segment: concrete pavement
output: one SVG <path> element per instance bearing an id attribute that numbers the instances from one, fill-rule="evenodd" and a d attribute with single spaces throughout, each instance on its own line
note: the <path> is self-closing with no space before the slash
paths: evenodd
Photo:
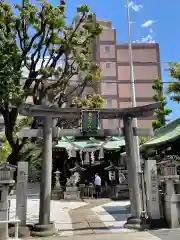
<path id="1" fill-rule="evenodd" d="M 90 199 L 84 201 L 88 204 L 82 207 L 70 210 L 69 213 L 70 216 L 72 221 L 73 235 L 96 234 L 108 233 L 108 230 L 104 223 L 100 220 L 98 216 L 92 211 L 92 208 L 106 203 L 110 201 L 107 199 L 96 199 L 98 200 Z M 63 236 L 63 234 L 60 235 Z"/>
<path id="2" fill-rule="evenodd" d="M 180 228 L 178 229 L 162 229 L 158 230 L 150 231 L 150 233 L 162 240 L 179 240 L 180 238 Z"/>
<path id="3" fill-rule="evenodd" d="M 72 231 L 71 229 L 59 232 L 60 236 L 82 235 L 93 234 L 106 234 L 124 232 L 131 232 L 134 230 L 124 229 L 124 225 L 129 215 L 129 201 L 125 202 L 126 201 L 118 201 L 114 202 L 108 199 L 87 199 L 83 201 L 86 203 L 85 205 L 75 209 L 72 209 L 68 212 L 72 222 Z"/>
<path id="4" fill-rule="evenodd" d="M 35 240 L 92 240 L 92 238 L 95 240 L 140 240 L 179 240 L 180 238 L 180 229 L 164 229 L 160 230 L 151 231 L 137 232 L 133 232 L 123 233 L 123 232 L 116 234 L 98 234 L 80 235 L 70 236 L 68 237 L 58 236 L 46 238 L 38 238 Z"/>
<path id="5" fill-rule="evenodd" d="M 35 240 L 92 240 L 92 238 L 95 240 L 133 240 L 160 240 L 159 238 L 154 235 L 153 235 L 148 232 L 130 232 L 132 233 L 128 233 L 110 234 L 98 234 L 80 235 L 80 236 L 78 235 L 66 237 L 58 236 L 57 237 L 41 238 L 38 239 L 38 238 Z"/>
<path id="6" fill-rule="evenodd" d="M 165 229 L 153 231 L 137 232 L 129 232 L 129 230 L 123 228 L 123 223 L 129 213 L 129 203 L 122 201 L 111 201 L 107 199 L 87 199 L 82 202 L 52 201 L 51 204 L 51 219 L 55 221 L 55 224 L 58 231 L 58 235 L 53 237 L 47 238 L 39 238 L 42 240 L 74 240 L 92 240 L 92 238 L 99 240 L 114 240 L 118 239 L 123 240 L 131 240 L 130 238 L 137 240 L 178 240 L 180 239 L 180 229 Z M 31 223 L 37 223 L 38 219 L 39 199 L 29 199 L 28 202 L 27 221 Z M 15 202 L 13 199 L 11 206 L 10 218 L 14 218 L 15 214 Z M 30 238 L 33 239 L 39 239 L 37 238 Z"/>

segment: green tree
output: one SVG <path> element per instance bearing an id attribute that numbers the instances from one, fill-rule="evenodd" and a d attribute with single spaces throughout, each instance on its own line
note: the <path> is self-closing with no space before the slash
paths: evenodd
<path id="1" fill-rule="evenodd" d="M 73 102 L 72 102 L 75 106 L 79 108 L 92 109 L 99 109 L 103 107 L 104 101 L 102 97 L 98 94 L 91 94 L 93 95 L 88 95 L 88 96 L 83 98 L 79 98 L 77 97 L 73 98 Z"/>
<path id="2" fill-rule="evenodd" d="M 2 143 L 2 144 L 0 148 L 0 162 L 7 162 L 8 160 L 9 155 L 12 153 L 12 149 L 8 141 L 7 140 L 6 136 L 2 135 L 1 134 L 0 139 Z M 24 118 L 17 119 L 14 129 L 14 134 L 18 134 L 20 130 L 21 130 L 25 127 L 26 127 L 32 122 L 32 118 L 30 117 L 22 117 Z M 36 145 L 31 146 L 33 145 L 29 142 L 28 143 L 26 146 L 26 148 L 21 149 L 23 154 L 19 155 L 19 157 L 22 157 L 24 161 L 29 160 L 29 151 L 34 148 L 34 150 Z M 33 158 L 33 155 L 30 156 Z M 21 160 L 21 159 L 22 158 L 18 159 Z"/>
<path id="3" fill-rule="evenodd" d="M 59 5 L 55 7 L 51 4 L 45 1 L 39 2 L 35 5 L 28 0 L 23 0 L 21 4 L 17 4 L 12 8 L 7 2 L 0 1 L 0 113 L 3 116 L 5 125 L 5 134 L 8 142 L 13 152 L 9 156 L 8 161 L 15 165 L 20 156 L 20 153 L 24 146 L 29 141 L 27 138 L 19 139 L 15 130 L 16 121 L 18 116 L 18 108 L 13 108 L 12 105 L 18 106 L 22 103 L 24 103 L 29 95 L 33 96 L 34 104 L 41 104 L 45 101 L 49 101 L 51 105 L 55 105 L 61 107 L 65 103 L 69 103 L 73 93 L 76 92 L 77 97 L 81 95 L 85 87 L 97 80 L 100 76 L 100 70 L 98 65 L 93 61 L 91 48 L 97 35 L 101 33 L 102 29 L 100 25 L 94 20 L 94 16 L 87 5 L 82 5 L 77 7 L 76 17 L 73 19 L 71 24 L 66 23 L 67 17 L 65 13 L 66 6 L 65 1 L 60 1 Z M 22 70 L 26 68 L 27 76 L 22 82 Z M 72 82 L 71 79 L 78 75 L 79 82 Z"/>
<path id="4" fill-rule="evenodd" d="M 1 138 L 2 144 L 0 147 L 0 163 L 4 163 L 7 162 L 8 157 L 11 153 L 11 151 L 12 151 L 10 146 L 9 143 L 5 137 L 4 139 L 4 136 Z"/>
<path id="5" fill-rule="evenodd" d="M 156 109 L 155 111 L 157 118 L 157 120 L 153 120 L 152 125 L 154 130 L 163 126 L 164 125 L 165 125 L 166 120 L 166 116 L 167 116 L 173 111 L 169 108 L 166 108 L 167 102 L 166 98 L 163 93 L 163 84 L 161 79 L 159 78 L 158 78 L 154 80 L 154 83 L 152 87 L 155 92 L 153 98 L 155 102 L 160 102 L 160 108 Z"/>
<path id="6" fill-rule="evenodd" d="M 170 96 L 170 99 L 178 103 L 180 103 L 180 63 L 170 63 L 169 66 L 169 75 L 173 78 L 174 78 L 175 82 L 174 80 L 173 82 L 168 84 L 167 91 L 167 92 Z"/>

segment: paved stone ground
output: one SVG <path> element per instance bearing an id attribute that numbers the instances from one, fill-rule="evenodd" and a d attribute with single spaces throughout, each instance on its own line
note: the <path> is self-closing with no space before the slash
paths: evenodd
<path id="1" fill-rule="evenodd" d="M 58 231 L 62 231 L 71 229 L 72 231 L 72 224 L 71 217 L 69 216 L 69 212 L 72 208 L 73 209 L 83 206 L 87 204 L 86 202 L 63 201 L 62 201 L 51 201 L 51 221 L 53 221 L 55 222 L 55 226 Z M 33 224 L 38 223 L 39 217 L 39 199 L 28 199 L 27 204 L 27 224 Z M 16 199 L 11 199 L 10 212 L 10 219 L 15 219 L 16 213 Z"/>
<path id="2" fill-rule="evenodd" d="M 111 233 L 126 232 L 132 231 L 122 228 L 128 216 L 128 210 L 129 202 L 125 201 L 116 201 L 114 202 L 108 199 L 88 199 L 80 202 L 66 201 L 51 201 L 51 220 L 55 222 L 55 226 L 60 236 L 66 236 L 94 234 L 101 234 L 105 233 L 107 234 Z M 27 210 L 27 224 L 34 224 L 38 222 L 39 204 L 39 198 L 34 198 L 28 199 Z M 11 199 L 10 220 L 14 218 L 16 214 L 16 199 Z"/>
<path id="3" fill-rule="evenodd" d="M 158 230 L 150 231 L 150 233 L 162 240 L 179 240 L 180 238 L 180 228 L 178 229 L 162 229 Z"/>
<path id="4" fill-rule="evenodd" d="M 107 199 L 89 199 L 82 202 L 60 201 L 51 201 L 51 220 L 55 221 L 56 228 L 59 229 L 58 236 L 49 238 L 39 238 L 42 240 L 73 240 L 92 240 L 92 237 L 98 240 L 115 240 L 119 239 L 124 240 L 131 240 L 130 238 L 137 240 L 180 240 L 180 229 L 165 229 L 153 231 L 143 232 L 132 232 L 132 230 L 123 229 L 123 222 L 127 218 L 129 211 L 129 201 L 116 201 L 114 202 Z M 38 223 L 39 199 L 28 199 L 27 223 Z M 15 199 L 11 201 L 11 211 L 10 215 L 13 219 L 15 215 Z"/>
<path id="5" fill-rule="evenodd" d="M 102 199 L 98 200 L 90 199 L 91 200 L 86 200 L 84 201 L 88 204 L 85 206 L 71 210 L 69 212 L 70 217 L 71 217 L 74 236 L 75 235 L 94 234 L 103 233 L 107 233 L 108 231 L 107 227 L 105 225 L 92 210 L 92 208 L 103 204 L 109 202 L 109 200 L 107 199 Z"/>
<path id="6" fill-rule="evenodd" d="M 153 235 L 148 232 L 131 232 L 133 233 L 128 233 L 110 234 L 102 234 L 84 235 L 77 235 L 68 237 L 64 237 L 60 236 L 58 237 L 40 238 L 36 240 L 92 240 L 92 238 L 95 240 L 133 240 L 160 240 L 159 238 Z"/>
<path id="7" fill-rule="evenodd" d="M 118 233 L 112 234 L 107 234 L 109 233 L 103 234 L 98 234 L 78 235 L 70 236 L 68 237 L 58 236 L 43 238 L 35 238 L 25 239 L 28 240 L 34 240 L 32 239 L 41 240 L 92 240 L 92 238 L 95 240 L 140 240 L 179 240 L 180 238 L 180 229 L 162 229 L 164 230 L 159 230 L 147 232 L 148 231 L 140 232 L 130 232 L 126 233 L 122 232 L 117 234 Z"/>
<path id="8" fill-rule="evenodd" d="M 131 216 L 130 211 L 130 202 L 128 201 L 111 201 L 109 202 L 99 206 L 92 208 L 92 210 L 105 225 L 109 230 L 109 231 L 113 233 L 126 232 L 132 232 L 132 230 L 125 229 L 124 226 L 128 217 Z"/>
<path id="9" fill-rule="evenodd" d="M 117 234 L 107 234 L 109 233 L 102 234 L 86 234 L 82 235 L 66 236 L 57 236 L 42 238 L 36 238 L 18 239 L 21 240 L 34 240 L 32 239 L 41 240 L 92 240 L 92 238 L 95 240 L 141 240 L 179 240 L 180 238 L 180 229 L 164 229 L 160 230 L 152 231 L 146 232 L 148 231 L 142 232 L 136 232 L 126 233 L 122 232 Z M 9 240 L 14 240 L 14 238 L 10 238 Z"/>
<path id="10" fill-rule="evenodd" d="M 65 236 L 91 234 L 105 234 L 123 232 L 132 232 L 132 230 L 124 229 L 123 226 L 128 216 L 128 210 L 124 207 L 129 206 L 129 202 L 119 201 L 114 202 L 107 199 L 88 199 L 83 201 L 87 204 L 75 209 L 70 210 L 69 213 L 72 223 L 72 230 L 61 231 L 60 236 Z"/>

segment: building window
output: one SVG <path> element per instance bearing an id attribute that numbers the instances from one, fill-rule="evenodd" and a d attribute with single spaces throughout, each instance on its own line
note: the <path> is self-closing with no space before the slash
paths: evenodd
<path id="1" fill-rule="evenodd" d="M 110 64 L 111 65 L 108 61 L 106 64 L 106 68 L 110 68 Z"/>
<path id="2" fill-rule="evenodd" d="M 109 53 L 110 51 L 110 46 L 105 46 L 104 50 L 105 50 L 106 53 Z"/>
<path id="3" fill-rule="evenodd" d="M 112 83 L 110 82 L 106 82 L 105 84 L 105 88 L 108 89 L 110 88 Z"/>
<path id="4" fill-rule="evenodd" d="M 105 107 L 110 108 L 112 107 L 112 100 L 110 99 L 106 99 L 105 102 Z"/>

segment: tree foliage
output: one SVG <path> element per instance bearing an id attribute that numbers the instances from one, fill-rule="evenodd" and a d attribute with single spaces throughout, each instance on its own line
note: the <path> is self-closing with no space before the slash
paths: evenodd
<path id="1" fill-rule="evenodd" d="M 19 158 L 19 154 L 27 140 L 26 138 L 20 139 L 17 137 L 15 127 L 18 114 L 18 108 L 12 108 L 12 105 L 18 105 L 26 101 L 28 96 L 32 95 L 34 104 L 43 104 L 44 102 L 61 107 L 64 103 L 68 104 L 72 94 L 76 91 L 76 96 L 80 97 L 86 86 L 100 78 L 100 70 L 98 65 L 93 61 L 91 49 L 96 36 L 100 34 L 102 30 L 101 26 L 95 21 L 94 16 L 87 5 L 82 5 L 77 7 L 76 17 L 73 19 L 71 24 L 66 23 L 67 17 L 65 13 L 66 6 L 65 1 L 60 1 L 59 5 L 55 7 L 46 1 L 37 1 L 36 5 L 27 0 L 23 0 L 21 4 L 18 4 L 12 7 L 8 3 L 1 1 L 0 4 L 0 112 L 4 118 L 5 128 L 5 135 L 12 149 L 12 153 L 9 160 L 11 163 L 15 163 Z M 25 69 L 27 77 L 23 79 L 23 72 Z M 78 81 L 73 82 L 74 76 Z"/>
<path id="2" fill-rule="evenodd" d="M 37 144 L 31 143 L 29 139 L 27 137 L 26 140 L 26 144 L 22 144 L 22 146 L 19 153 L 19 160 L 28 161 L 33 164 L 34 164 L 36 159 L 39 158 L 41 150 L 40 149 Z M 7 139 L 4 135 L 1 135 L 0 138 L 2 145 L 1 143 L 0 150 L 0 163 L 5 162 L 9 161 L 8 160 L 9 155 L 12 153 L 12 149 Z M 28 125 L 32 122 L 32 118 L 30 117 L 22 117 L 24 118 L 17 119 L 14 129 L 14 134 L 17 135 L 18 135 L 19 131 L 23 129 L 25 127 L 30 126 Z"/>
<path id="3" fill-rule="evenodd" d="M 98 109 L 102 108 L 104 103 L 104 99 L 98 94 L 94 94 L 90 95 L 86 96 L 88 97 L 80 98 L 76 97 L 74 98 L 72 103 L 78 108 L 91 109 Z"/>
<path id="4" fill-rule="evenodd" d="M 3 137 L 5 136 L 1 137 L 2 146 L 1 144 L 0 149 L 0 163 L 4 163 L 7 162 L 8 157 L 11 153 L 12 151 L 10 146 L 9 143 L 6 138 Z"/>
<path id="5" fill-rule="evenodd" d="M 170 99 L 178 103 L 180 103 L 180 63 L 170 63 L 169 66 L 169 75 L 176 81 L 172 81 L 174 82 L 168 84 L 167 91 L 167 92 L 170 96 Z"/>
<path id="6" fill-rule="evenodd" d="M 153 127 L 155 129 L 162 127 L 164 124 L 165 126 L 166 117 L 173 111 L 169 108 L 166 108 L 167 102 L 166 98 L 163 93 L 163 87 L 162 80 L 159 78 L 158 78 L 154 80 L 154 83 L 152 87 L 155 92 L 153 98 L 155 102 L 160 102 L 160 108 L 156 109 L 155 111 L 156 117 L 157 115 L 157 120 L 152 121 Z"/>

